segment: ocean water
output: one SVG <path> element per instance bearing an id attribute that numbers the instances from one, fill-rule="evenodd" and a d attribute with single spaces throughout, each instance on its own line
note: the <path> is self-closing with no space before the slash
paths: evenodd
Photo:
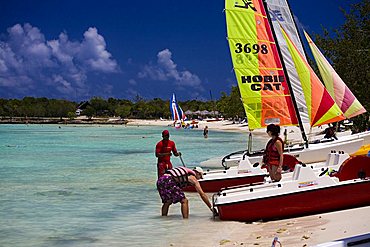
<path id="1" fill-rule="evenodd" d="M 222 223 L 213 219 L 211 214 L 196 193 L 187 193 L 190 203 L 190 219 L 182 220 L 179 204 L 171 206 L 168 217 L 160 217 L 161 202 L 155 186 L 156 178 L 156 159 L 154 153 L 155 144 L 161 139 L 161 132 L 165 127 L 145 126 L 104 126 L 40 125 L 0 125 L 0 135 L 1 139 L 0 158 L 0 247 L 13 246 L 149 246 L 213 246 L 219 244 L 213 239 Z M 246 148 L 247 134 L 210 131 L 208 139 L 203 139 L 202 130 L 169 129 L 173 140 L 183 155 L 184 162 L 190 167 L 208 159 Z M 199 239 L 198 243 L 186 244 L 190 234 Z M 181 166 L 181 161 L 176 157 L 172 157 L 173 166 Z M 255 146 L 262 147 L 265 143 L 256 141 Z"/>

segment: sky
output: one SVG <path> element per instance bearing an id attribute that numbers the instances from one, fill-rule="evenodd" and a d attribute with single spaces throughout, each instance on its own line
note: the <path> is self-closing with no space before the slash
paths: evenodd
<path id="1" fill-rule="evenodd" d="M 125 99 L 133 100 L 138 96 L 147 100 L 155 98 L 169 99 L 175 92 L 178 101 L 218 99 L 222 92 L 229 94 L 232 86 L 237 85 L 232 66 L 228 44 L 226 38 L 226 28 L 224 8 L 224 1 L 220 0 L 207 1 L 203 0 L 174 1 L 168 0 L 146 1 L 94 0 L 0 0 L 0 98 L 44 97 L 58 99 L 65 99 L 77 102 L 95 97 Z M 313 1 L 289 0 L 296 22 L 311 34 L 322 34 L 322 26 L 330 30 L 343 24 L 345 20 L 340 8 L 348 10 L 350 5 L 358 0 L 331 0 Z"/>

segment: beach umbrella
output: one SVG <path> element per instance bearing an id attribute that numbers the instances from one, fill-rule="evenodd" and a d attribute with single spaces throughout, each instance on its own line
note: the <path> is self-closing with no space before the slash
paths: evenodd
<path id="1" fill-rule="evenodd" d="M 202 110 L 200 114 L 203 115 L 208 115 L 211 113 L 209 111 L 205 110 L 203 110 L 203 112 Z"/>

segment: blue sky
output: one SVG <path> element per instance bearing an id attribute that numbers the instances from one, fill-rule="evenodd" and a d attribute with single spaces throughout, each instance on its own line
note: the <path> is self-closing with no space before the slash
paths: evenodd
<path id="1" fill-rule="evenodd" d="M 221 92 L 229 93 L 232 85 L 236 85 L 236 81 L 232 68 L 231 59 L 226 38 L 225 16 L 223 12 L 224 4 L 223 0 L 203 1 L 199 0 L 177 1 L 166 0 L 148 1 L 91 0 L 87 1 L 77 0 L 0 0 L 0 98 L 22 98 L 26 96 L 65 99 L 76 101 L 84 100 L 96 96 L 107 98 L 111 97 L 132 100 L 137 94 L 146 99 L 158 98 L 169 99 L 174 91 L 179 101 L 191 99 L 210 100 L 210 90 L 214 99 L 219 98 Z M 322 32 L 321 26 L 331 29 L 339 27 L 345 20 L 340 8 L 349 9 L 349 4 L 360 1 L 338 0 L 308 1 L 290 0 L 290 4 L 296 19 L 311 35 Z"/>

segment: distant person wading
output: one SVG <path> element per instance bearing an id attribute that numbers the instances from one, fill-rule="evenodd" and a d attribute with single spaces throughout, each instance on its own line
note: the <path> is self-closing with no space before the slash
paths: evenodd
<path id="1" fill-rule="evenodd" d="M 204 131 L 203 129 L 203 134 L 204 138 L 208 138 L 208 126 L 205 126 Z"/>

